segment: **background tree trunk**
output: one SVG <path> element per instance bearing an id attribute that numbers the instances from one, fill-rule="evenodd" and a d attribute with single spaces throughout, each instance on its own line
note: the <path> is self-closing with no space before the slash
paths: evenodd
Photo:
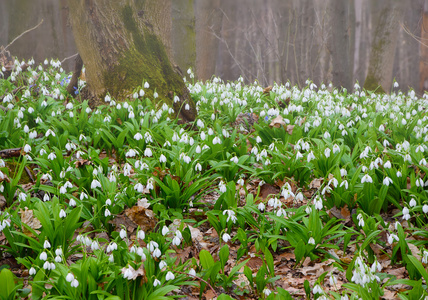
<path id="1" fill-rule="evenodd" d="M 172 50 L 174 61 L 180 68 L 182 72 L 186 72 L 188 68 L 192 68 L 193 72 L 195 72 L 196 55 L 196 32 L 195 21 L 194 0 L 171 0 L 172 8 L 172 29 L 171 34 Z"/>
<path id="2" fill-rule="evenodd" d="M 160 99 L 171 103 L 174 94 L 178 95 L 182 101 L 190 101 L 189 93 L 180 73 L 171 62 L 172 53 L 170 40 L 171 28 L 171 1 L 165 0 L 153 0 L 141 1 L 133 0 L 117 1 L 101 0 L 97 1 L 89 0 L 70 0 L 68 4 L 72 28 L 78 50 L 85 65 L 87 83 L 91 95 L 101 100 L 108 93 L 117 98 L 123 98 L 130 97 L 134 89 L 147 81 L 151 87 L 147 92 L 151 96 L 156 89 Z M 194 115 L 194 104 L 190 103 L 192 108 L 190 112 Z"/>
<path id="3" fill-rule="evenodd" d="M 423 93 L 428 90 L 428 33 L 428 0 L 425 0 L 424 7 L 422 15 L 421 28 L 420 54 L 419 69 L 419 84 L 420 92 Z"/>
<path id="4" fill-rule="evenodd" d="M 400 21 L 402 17 L 404 6 L 402 1 L 395 0 L 387 3 L 382 2 L 382 4 L 376 3 L 373 5 L 382 5 L 379 14 L 372 15 L 372 19 L 377 20 L 377 23 L 373 33 L 373 42 L 372 42 L 369 62 L 368 73 L 363 87 L 368 90 L 376 90 L 380 92 L 388 92 L 391 90 L 392 82 L 392 74 Z"/>
<path id="5" fill-rule="evenodd" d="M 337 87 L 343 87 L 349 90 L 352 90 L 352 86 L 351 82 L 353 73 L 350 67 L 350 38 L 348 32 L 349 28 L 348 19 L 349 2 L 342 0 L 330 0 L 330 15 L 331 35 L 330 52 L 332 56 L 333 70 L 333 85 Z"/>

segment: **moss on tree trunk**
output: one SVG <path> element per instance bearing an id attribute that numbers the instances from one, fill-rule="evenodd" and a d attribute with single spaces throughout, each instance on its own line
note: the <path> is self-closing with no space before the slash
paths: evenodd
<path id="1" fill-rule="evenodd" d="M 195 108 L 181 75 L 174 66 L 171 59 L 170 41 L 171 23 L 171 3 L 167 0 L 136 0 L 116 1 L 102 0 L 98 1 L 70 0 L 69 4 L 70 18 L 78 50 L 85 65 L 87 82 L 91 95 L 101 100 L 108 93 L 117 99 L 129 98 L 137 87 L 142 85 L 146 80 L 150 85 L 150 90 L 145 93 L 151 98 L 155 89 L 161 102 L 172 103 L 172 95 L 178 95 L 182 103 L 189 103 L 191 110 L 187 115 L 195 115 Z"/>

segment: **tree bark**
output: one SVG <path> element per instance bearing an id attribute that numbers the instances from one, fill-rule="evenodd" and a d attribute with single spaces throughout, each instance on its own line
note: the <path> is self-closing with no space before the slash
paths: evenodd
<path id="1" fill-rule="evenodd" d="M 383 6 L 379 13 L 371 16 L 377 19 L 377 24 L 373 33 L 373 40 L 370 54 L 368 72 L 364 85 L 364 89 L 380 92 L 388 92 L 391 90 L 392 82 L 392 74 L 399 27 L 399 26 L 403 13 L 403 2 L 401 1 L 395 0 L 390 3 L 378 4 Z"/>
<path id="2" fill-rule="evenodd" d="M 424 7 L 422 15 L 421 27 L 421 31 L 420 38 L 421 36 L 420 49 L 419 74 L 419 87 L 421 94 L 428 90 L 428 41 L 427 43 L 428 37 L 428 0 L 425 0 Z"/>
<path id="3" fill-rule="evenodd" d="M 136 0 L 113 1 L 107 0 L 69 0 L 68 4 L 71 24 L 77 47 L 85 66 L 87 83 L 91 96 L 98 100 L 96 104 L 108 93 L 118 99 L 130 97 L 135 89 L 146 81 L 150 84 L 150 89 L 145 92 L 150 98 L 156 90 L 161 100 L 171 104 L 174 94 L 178 96 L 182 102 L 190 103 L 191 110 L 186 112 L 194 116 L 196 111 L 194 103 L 190 101 L 189 92 L 179 71 L 173 66 L 170 40 L 171 28 L 171 0 L 148 0 L 144 1 Z"/>
<path id="4" fill-rule="evenodd" d="M 351 80 L 352 76 L 352 71 L 350 67 L 350 40 L 348 32 L 349 25 L 347 21 L 348 17 L 349 4 L 347 1 L 339 0 L 331 0 L 329 6 L 330 10 L 331 30 L 331 36 L 330 51 L 332 56 L 333 70 L 333 84 L 337 87 L 343 87 L 349 90 L 352 90 Z"/>

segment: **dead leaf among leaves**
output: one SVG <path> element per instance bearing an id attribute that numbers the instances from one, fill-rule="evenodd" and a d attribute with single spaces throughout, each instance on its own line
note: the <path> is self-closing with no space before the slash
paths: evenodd
<path id="1" fill-rule="evenodd" d="M 132 275 L 129 279 L 135 280 L 136 278 L 141 276 L 144 277 L 145 275 L 144 264 L 143 264 L 136 270 L 134 270 L 131 266 L 127 267 L 129 268 L 125 267 L 121 269 L 123 275 L 127 270 L 131 270 L 132 274 Z M 145 278 L 144 282 L 148 281 Z"/>
<path id="2" fill-rule="evenodd" d="M 286 124 L 281 115 L 278 115 L 278 116 L 274 118 L 271 122 L 269 126 L 272 128 L 272 127 L 279 128 L 282 126 L 285 126 Z"/>
<path id="3" fill-rule="evenodd" d="M 86 159 L 78 159 L 78 160 L 74 162 L 76 168 L 78 168 L 86 165 L 90 165 L 93 163 L 90 160 Z"/>
<path id="4" fill-rule="evenodd" d="M 26 206 L 25 209 L 25 210 L 20 209 L 21 221 L 23 223 L 27 225 L 38 233 L 40 233 L 41 232 L 36 230 L 42 227 L 42 226 L 40 222 L 33 214 L 33 210 L 29 210 Z M 24 232 L 23 233 L 29 236 L 34 237 L 34 235 L 26 228 L 24 228 Z"/>
<path id="5" fill-rule="evenodd" d="M 321 186 L 324 179 L 322 178 L 316 178 L 312 180 L 309 185 L 309 188 L 314 189 L 319 189 Z"/>
<path id="6" fill-rule="evenodd" d="M 154 212 L 151 210 L 147 209 L 142 206 L 137 205 L 125 210 L 125 215 L 132 221 L 139 226 L 142 230 L 147 231 L 151 231 L 156 225 L 158 221 L 155 216 Z"/>

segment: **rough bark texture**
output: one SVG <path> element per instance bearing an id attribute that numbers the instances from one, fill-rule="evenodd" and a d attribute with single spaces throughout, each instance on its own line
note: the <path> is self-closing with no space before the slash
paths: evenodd
<path id="1" fill-rule="evenodd" d="M 69 10 L 71 23 L 77 47 L 85 66 L 87 83 L 90 92 L 95 98 L 102 99 L 108 93 L 119 99 L 128 97 L 132 94 L 133 90 L 147 81 L 151 87 L 146 93 L 151 97 L 155 89 L 161 101 L 171 102 L 169 95 L 177 94 L 181 101 L 188 101 L 191 107 L 191 112 L 195 111 L 194 105 L 190 100 L 189 93 L 179 73 L 171 62 L 172 54 L 170 41 L 171 27 L 171 1 L 165 0 L 127 0 L 121 1 L 99 0 L 69 0 Z"/>
<path id="2" fill-rule="evenodd" d="M 403 14 L 403 2 L 395 0 L 391 3 L 375 4 L 376 5 L 383 5 L 378 16 L 372 16 L 378 20 L 373 35 L 373 40 L 371 48 L 368 72 L 364 85 L 364 89 L 382 92 L 388 92 L 391 90 L 392 82 L 392 74 L 397 41 L 400 21 Z"/>

